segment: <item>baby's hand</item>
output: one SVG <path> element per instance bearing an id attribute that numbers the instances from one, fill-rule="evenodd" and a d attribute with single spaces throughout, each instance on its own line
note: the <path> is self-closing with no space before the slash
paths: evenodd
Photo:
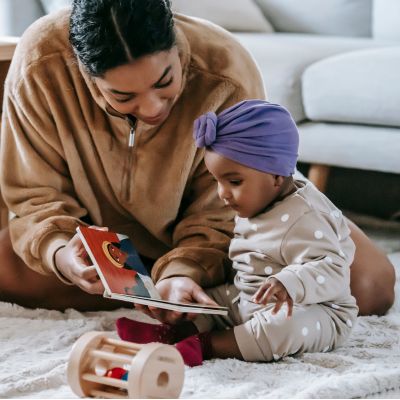
<path id="1" fill-rule="evenodd" d="M 293 301 L 289 295 L 283 284 L 277 279 L 272 277 L 265 281 L 258 290 L 253 297 L 253 302 L 266 305 L 269 301 L 270 303 L 275 297 L 276 303 L 272 311 L 272 314 L 276 314 L 281 308 L 286 301 L 288 307 L 287 318 L 291 317 L 293 308 Z"/>

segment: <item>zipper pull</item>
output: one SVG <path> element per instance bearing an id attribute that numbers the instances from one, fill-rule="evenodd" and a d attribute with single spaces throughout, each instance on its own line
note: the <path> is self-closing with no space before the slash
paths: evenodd
<path id="1" fill-rule="evenodd" d="M 130 148 L 134 146 L 135 140 L 135 129 L 132 127 L 131 127 L 129 135 L 129 142 L 128 147 L 130 147 Z"/>

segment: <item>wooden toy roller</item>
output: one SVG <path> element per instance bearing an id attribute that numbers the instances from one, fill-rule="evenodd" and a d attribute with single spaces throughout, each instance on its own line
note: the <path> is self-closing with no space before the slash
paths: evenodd
<path id="1" fill-rule="evenodd" d="M 109 333 L 99 332 L 88 332 L 79 338 L 73 347 L 70 356 L 67 371 L 68 383 L 75 394 L 81 397 L 122 398 L 178 398 L 182 389 L 184 378 L 184 365 L 180 353 L 172 346 L 159 343 L 153 343 L 141 345 L 112 338 Z"/>

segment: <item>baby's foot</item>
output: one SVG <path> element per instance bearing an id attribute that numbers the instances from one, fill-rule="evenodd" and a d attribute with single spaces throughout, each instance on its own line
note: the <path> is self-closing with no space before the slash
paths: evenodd
<path id="1" fill-rule="evenodd" d="M 140 322 L 123 317 L 118 319 L 116 322 L 117 333 L 122 340 L 133 342 L 140 344 L 145 344 L 154 342 L 158 342 L 167 344 L 171 344 L 175 343 L 176 330 L 174 326 L 166 324 L 155 324 Z"/>
<path id="2" fill-rule="evenodd" d="M 186 366 L 192 367 L 202 365 L 203 360 L 212 359 L 212 352 L 211 339 L 210 332 L 203 333 L 191 336 L 175 344 L 176 348 L 180 353 Z"/>

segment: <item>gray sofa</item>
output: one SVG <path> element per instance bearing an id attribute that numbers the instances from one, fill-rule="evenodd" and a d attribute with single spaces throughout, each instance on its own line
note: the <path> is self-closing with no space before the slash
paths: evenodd
<path id="1" fill-rule="evenodd" d="M 232 31 L 237 38 L 253 55 L 261 70 L 269 100 L 284 105 L 290 110 L 299 126 L 301 136 L 299 161 L 312 164 L 309 176 L 323 191 L 330 166 L 334 166 L 400 174 L 400 0 L 186 0 L 172 0 L 175 11 L 211 20 Z M 31 10 L 37 6 L 32 14 L 36 19 L 38 12 L 50 12 L 67 4 L 70 0 L 0 0 L 15 5 L 29 2 Z"/>
<path id="2" fill-rule="evenodd" d="M 400 174 L 400 0 L 218 0 L 219 7 L 211 0 L 202 0 L 202 11 L 193 6 L 196 0 L 174 0 L 177 11 L 210 19 L 231 30 L 256 59 L 262 73 L 269 100 L 286 106 L 291 112 L 299 126 L 301 136 L 299 161 L 312 164 L 308 176 L 324 191 L 330 166 L 334 166 Z M 222 12 L 224 2 L 226 8 L 235 3 L 237 17 Z M 261 14 L 267 22 L 267 26 L 263 26 L 259 20 Z"/>

